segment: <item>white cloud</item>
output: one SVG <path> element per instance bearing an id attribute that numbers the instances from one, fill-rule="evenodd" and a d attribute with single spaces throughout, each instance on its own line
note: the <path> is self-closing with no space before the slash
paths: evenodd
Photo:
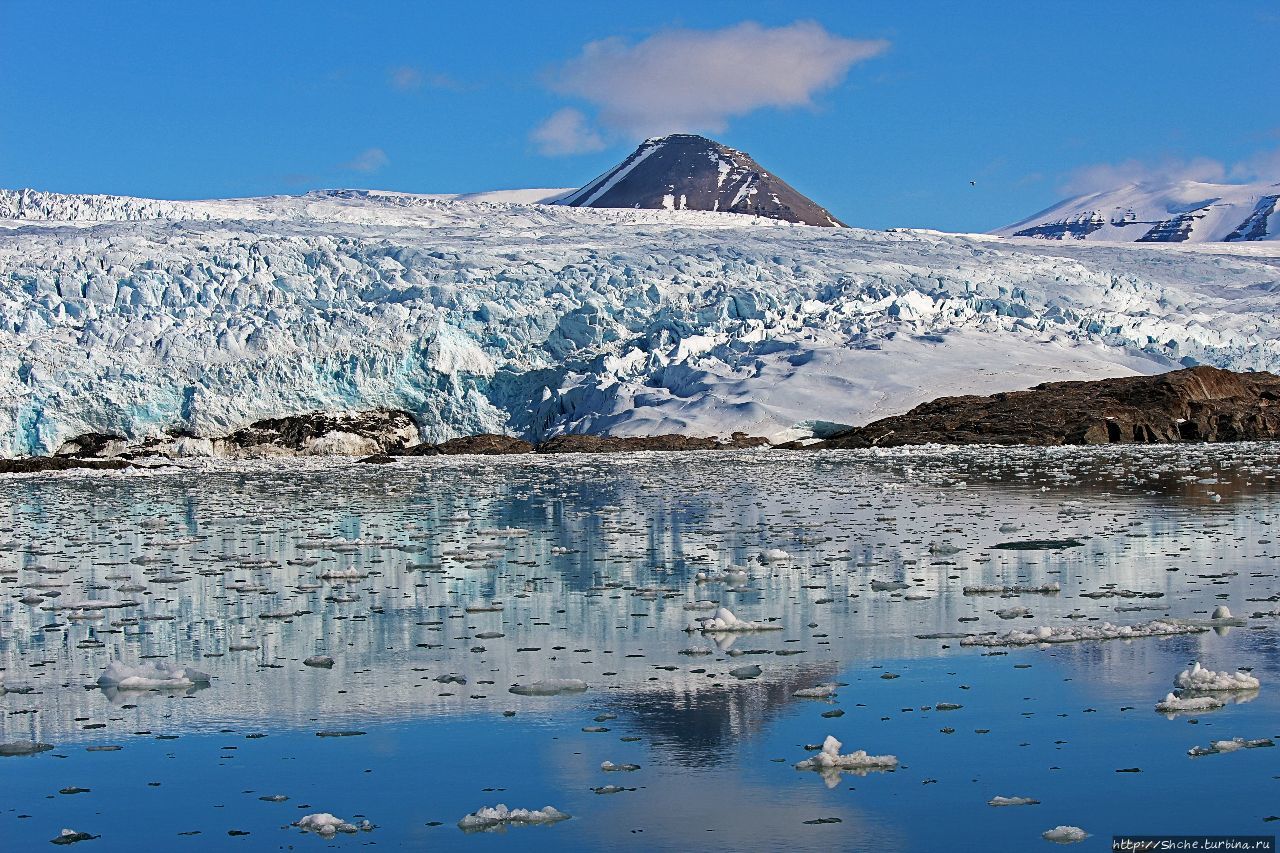
<path id="1" fill-rule="evenodd" d="M 770 29 L 750 21 L 714 31 L 667 29 L 634 44 L 617 37 L 588 43 L 579 55 L 552 70 L 547 81 L 551 90 L 594 106 L 597 121 L 606 132 L 637 137 L 680 131 L 723 131 L 730 119 L 764 108 L 789 108 L 811 106 L 815 95 L 839 84 L 853 65 L 882 53 L 889 46 L 887 41 L 851 39 L 833 34 L 817 23 L 804 21 Z M 569 125 L 563 110 L 547 121 Z M 585 115 L 579 124 L 587 127 Z"/>
<path id="2" fill-rule="evenodd" d="M 1069 175 L 1063 184 L 1062 191 L 1069 194 L 1081 194 L 1114 189 L 1132 183 L 1170 183 L 1183 180 L 1210 182 L 1222 181 L 1226 176 L 1227 170 L 1222 162 L 1210 158 L 1199 157 L 1190 159 L 1167 158 L 1154 162 L 1131 159 L 1122 162 L 1093 164 L 1076 170 Z"/>
<path id="3" fill-rule="evenodd" d="M 348 162 L 341 164 L 341 168 L 354 171 L 368 173 L 375 172 L 389 164 L 389 158 L 381 148 L 374 147 L 365 150 Z"/>
<path id="4" fill-rule="evenodd" d="M 545 121 L 531 132 L 530 137 L 544 155 L 555 156 L 590 152 L 600 150 L 605 147 L 605 142 L 599 133 L 592 127 L 583 113 L 576 109 L 566 107 L 553 114 Z"/>
<path id="5" fill-rule="evenodd" d="M 388 73 L 389 82 L 392 87 L 401 91 L 411 91 L 421 88 L 424 82 L 424 76 L 421 69 L 408 65 L 402 65 L 390 69 Z"/>
<path id="6" fill-rule="evenodd" d="M 1230 174 L 1233 179 L 1250 181 L 1249 180 L 1280 182 L 1280 148 L 1257 152 L 1231 168 Z"/>
<path id="7" fill-rule="evenodd" d="M 388 83 L 392 88 L 402 92 L 412 92 L 426 87 L 456 91 L 461 91 L 466 87 L 458 81 L 446 74 L 435 72 L 427 72 L 417 66 L 409 65 L 394 66 L 388 70 Z"/>
<path id="8" fill-rule="evenodd" d="M 1185 180 L 1215 183 L 1227 182 L 1280 181 L 1280 149 L 1258 151 L 1241 161 L 1228 165 L 1219 160 L 1203 157 L 1184 159 L 1167 157 L 1158 161 L 1146 161 L 1131 159 L 1116 163 L 1093 164 L 1076 170 L 1068 175 L 1061 187 L 1062 193 L 1073 195 L 1110 190 L 1132 183 L 1172 183 Z"/>

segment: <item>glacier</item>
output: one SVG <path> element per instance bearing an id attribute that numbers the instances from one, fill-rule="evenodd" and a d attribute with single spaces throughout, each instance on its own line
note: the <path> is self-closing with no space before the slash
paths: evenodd
<path id="1" fill-rule="evenodd" d="M 260 419 L 321 410 L 400 408 L 413 413 L 426 442 L 493 431 L 539 440 L 562 433 L 726 435 L 739 431 L 783 441 L 899 413 L 942 394 L 997 392 L 1051 380 L 1154 373 L 1197 362 L 1244 371 L 1280 368 L 1280 243 L 1086 244 L 908 230 L 826 229 L 730 213 L 576 208 L 551 204 L 563 190 L 437 196 L 346 189 L 252 199 L 174 201 L 0 190 L 0 456 L 49 454 L 78 434 L 101 433 L 140 439 L 167 432 L 215 438 Z"/>

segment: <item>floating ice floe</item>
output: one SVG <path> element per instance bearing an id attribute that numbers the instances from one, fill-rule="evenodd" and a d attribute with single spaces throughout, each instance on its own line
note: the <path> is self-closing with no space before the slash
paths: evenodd
<path id="1" fill-rule="evenodd" d="M 800 689 L 793 692 L 793 697 L 806 698 L 827 698 L 835 695 L 839 685 L 832 683 L 824 683 L 813 687 Z"/>
<path id="2" fill-rule="evenodd" d="M 51 843 L 58 845 L 66 845 L 99 838 L 100 836 L 67 828 L 63 828 L 57 837 L 51 840 Z"/>
<path id="3" fill-rule="evenodd" d="M 1017 607 L 998 609 L 994 611 L 995 615 L 1000 618 L 1006 620 L 1031 616 L 1032 612 L 1028 607 L 1018 606 Z"/>
<path id="4" fill-rule="evenodd" d="M 899 762 L 895 755 L 869 755 L 864 749 L 847 754 L 840 754 L 841 742 L 828 734 L 817 754 L 796 764 L 794 769 L 818 771 L 822 775 L 828 787 L 832 787 L 839 782 L 841 772 L 850 772 L 864 775 L 869 772 L 895 769 Z"/>
<path id="5" fill-rule="evenodd" d="M 500 612 L 504 610 L 504 604 L 497 602 L 490 602 L 488 603 L 481 603 L 469 605 L 464 608 L 466 612 L 470 613 L 491 612 Z"/>
<path id="6" fill-rule="evenodd" d="M 1182 671 L 1175 679 L 1174 685 L 1181 690 L 1200 692 L 1227 692 L 1259 689 L 1260 683 L 1258 679 L 1250 674 L 1242 671 L 1231 672 L 1227 671 L 1216 672 L 1206 669 L 1197 661 L 1191 669 Z"/>
<path id="7" fill-rule="evenodd" d="M 538 696 L 551 696 L 585 692 L 588 688 L 588 684 L 584 681 L 577 679 L 546 679 L 533 682 L 526 685 L 517 684 L 509 688 L 509 692 L 517 695 Z"/>
<path id="8" fill-rule="evenodd" d="M 607 772 L 632 772 L 640 769 L 640 765 L 627 763 L 621 764 L 617 764 L 606 760 L 599 765 L 601 770 Z"/>
<path id="9" fill-rule="evenodd" d="M 327 570 L 320 575 L 320 578 L 326 580 L 359 580 L 367 577 L 367 573 L 353 567 L 346 569 L 331 569 Z"/>
<path id="10" fill-rule="evenodd" d="M 96 681 L 99 687 L 123 690 L 153 690 L 175 688 L 186 688 L 210 684 L 210 675 L 189 667 L 182 667 L 166 662 L 152 662 L 131 666 L 119 661 L 112 661 Z"/>
<path id="11" fill-rule="evenodd" d="M 1195 712 L 1218 709 L 1226 705 L 1225 701 L 1213 696 L 1206 696 L 1185 698 L 1176 696 L 1173 692 L 1169 692 L 1164 699 L 1155 706 L 1155 711 L 1169 714 L 1176 713 Z"/>
<path id="12" fill-rule="evenodd" d="M 987 801 L 989 806 L 998 807 L 1012 806 L 1033 805 L 1039 805 L 1040 801 L 1032 798 L 1017 796 L 1012 797 L 996 796 Z"/>
<path id="13" fill-rule="evenodd" d="M 748 582 L 749 576 L 747 570 L 736 568 L 730 568 L 721 573 L 707 572 L 699 572 L 695 574 L 694 579 L 696 583 L 724 583 L 730 586 L 740 586 Z"/>
<path id="14" fill-rule="evenodd" d="M 0 743 L 0 756 L 23 756 L 36 754 L 55 748 L 52 744 L 43 743 L 27 740 Z"/>
<path id="15" fill-rule="evenodd" d="M 1001 634 L 969 636 L 962 639 L 959 645 L 992 647 L 1049 644 L 1093 640 L 1133 639 L 1148 637 L 1162 637 L 1206 632 L 1206 628 L 1202 626 L 1156 620 L 1135 625 L 1118 626 L 1108 622 L 1097 625 L 1089 625 L 1058 627 L 1040 626 L 1026 630 L 1016 630 Z"/>
<path id="16" fill-rule="evenodd" d="M 1248 740 L 1239 737 L 1228 740 L 1218 740 L 1211 742 L 1208 747 L 1197 746 L 1188 750 L 1188 755 L 1195 757 L 1233 752 L 1245 749 L 1261 748 L 1274 746 L 1274 742 L 1268 738 Z"/>
<path id="17" fill-rule="evenodd" d="M 1075 843 L 1081 841 L 1088 837 L 1089 833 L 1078 827 L 1065 825 L 1060 825 L 1042 833 L 1042 837 L 1046 840 L 1060 844 Z"/>
<path id="18" fill-rule="evenodd" d="M 701 631 L 705 633 L 763 631 L 782 630 L 783 625 L 764 622 L 755 622 L 741 620 L 725 607 L 719 607 L 712 617 L 695 621 L 685 631 L 692 632 Z"/>
<path id="19" fill-rule="evenodd" d="M 373 829 L 373 825 L 367 820 L 361 821 L 359 825 L 348 822 L 329 813 L 315 813 L 303 817 L 292 824 L 305 831 L 327 837 L 331 837 L 338 833 L 354 834 L 360 831 L 369 831 Z"/>
<path id="20" fill-rule="evenodd" d="M 305 666 L 317 668 L 324 668 L 326 669 L 334 667 L 335 662 L 332 657 L 319 655 L 315 655 L 306 658 L 303 662 Z"/>
<path id="21" fill-rule="evenodd" d="M 791 555 L 783 549 L 772 548 L 764 551 L 759 555 L 760 561 L 765 564 L 781 562 L 791 559 Z"/>
<path id="22" fill-rule="evenodd" d="M 1027 594 L 1055 594 L 1061 592 L 1061 586 L 1059 582 L 1051 582 L 1036 586 L 1012 585 L 1007 586 L 997 585 L 971 585 L 963 587 L 962 591 L 964 595 L 1004 595 Z"/>
<path id="23" fill-rule="evenodd" d="M 483 831 L 506 825 L 525 825 L 550 824 L 570 819 L 571 816 L 551 806 L 546 806 L 538 810 L 520 809 L 509 809 L 504 803 L 493 807 L 485 807 L 467 815 L 458 822 L 459 828 L 465 831 Z"/>
<path id="24" fill-rule="evenodd" d="M 757 663 L 735 668 L 729 671 L 729 675 L 737 679 L 742 680 L 754 679 L 762 674 L 762 669 Z"/>

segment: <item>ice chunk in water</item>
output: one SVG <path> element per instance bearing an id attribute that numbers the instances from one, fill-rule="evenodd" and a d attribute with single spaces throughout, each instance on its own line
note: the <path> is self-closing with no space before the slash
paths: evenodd
<path id="1" fill-rule="evenodd" d="M 483 831 L 506 825 L 518 825 L 549 824 L 570 819 L 571 816 L 551 806 L 546 806 L 538 810 L 520 809 L 509 809 L 504 803 L 493 807 L 485 807 L 467 815 L 458 822 L 459 828 L 465 831 Z"/>
<path id="2" fill-rule="evenodd" d="M 996 796 L 988 801 L 988 805 L 998 807 L 1009 806 L 1032 805 L 1040 804 L 1040 801 L 1032 798 L 1017 796 L 1012 797 Z"/>
<path id="3" fill-rule="evenodd" d="M 1242 671 L 1231 672 L 1227 671 L 1216 672 L 1206 669 L 1197 661 L 1191 669 L 1181 672 L 1175 679 L 1175 686 L 1182 690 L 1201 692 L 1221 692 L 1258 689 L 1260 685 L 1259 679 Z"/>
<path id="4" fill-rule="evenodd" d="M 759 631 L 782 630 L 783 625 L 763 622 L 744 621 L 735 616 L 731 611 L 724 607 L 719 607 L 713 617 L 695 621 L 685 630 L 692 631 L 701 631 L 706 633 Z"/>
<path id="5" fill-rule="evenodd" d="M 1079 842 L 1088 837 L 1088 833 L 1079 827 L 1064 825 L 1060 825 L 1042 833 L 1042 837 L 1049 841 L 1062 844 Z"/>
<path id="6" fill-rule="evenodd" d="M 864 750 L 858 750 L 849 754 L 840 754 L 841 742 L 829 734 L 824 741 L 820 752 L 810 758 L 796 764 L 794 769 L 819 771 L 828 787 L 833 787 L 839 783 L 840 772 L 866 773 L 871 771 L 895 769 L 899 762 L 897 757 L 892 755 L 870 755 Z"/>
<path id="7" fill-rule="evenodd" d="M 1223 700 L 1210 696 L 1190 698 L 1180 698 L 1170 691 L 1164 699 L 1156 705 L 1155 710 L 1164 713 L 1192 712 L 1218 709 L 1226 704 Z"/>
<path id="8" fill-rule="evenodd" d="M 135 666 L 130 666 L 120 661 L 112 661 L 97 680 L 98 687 L 113 687 L 120 690 L 152 690 L 170 688 L 183 688 L 210 684 L 210 675 L 189 667 L 182 667 L 166 662 L 149 662 Z"/>
<path id="9" fill-rule="evenodd" d="M 540 696 L 551 696 L 583 692 L 588 689 L 588 683 L 578 679 L 544 679 L 525 685 L 517 684 L 509 688 L 509 692 L 517 695 Z"/>

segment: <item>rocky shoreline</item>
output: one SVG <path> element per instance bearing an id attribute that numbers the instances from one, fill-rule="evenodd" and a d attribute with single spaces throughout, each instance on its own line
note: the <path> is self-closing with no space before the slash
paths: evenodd
<path id="1" fill-rule="evenodd" d="M 556 436 L 536 444 L 509 435 L 479 434 L 436 443 L 418 443 L 418 426 L 409 412 L 384 409 L 355 412 L 319 412 L 263 420 L 217 439 L 178 434 L 131 443 L 125 436 L 89 434 L 65 442 L 53 456 L 0 460 L 0 474 L 60 471 L 76 468 L 117 470 L 137 464 L 151 466 L 179 458 L 267 459 L 347 454 L 368 463 L 390 463 L 401 457 L 454 455 L 589 454 L 646 451 L 712 451 L 770 447 L 782 450 L 866 449 L 928 444 L 1032 446 L 1280 440 L 1280 376 L 1268 373 L 1239 373 L 1203 366 L 1157 375 L 1086 381 L 1044 383 L 1028 390 L 983 396 L 942 397 L 898 415 L 846 430 L 821 441 L 774 444 L 761 437 L 737 433 L 727 438 L 666 435 L 622 437 L 574 434 Z"/>
<path id="2" fill-rule="evenodd" d="M 943 397 L 922 405 L 902 415 L 886 418 L 835 435 L 810 447 L 814 449 L 851 449 L 929 444 L 975 444 L 1036 446 L 1280 440 L 1280 377 L 1270 373 L 1238 373 L 1202 365 L 1159 375 L 1097 380 L 1043 383 L 1028 390 L 983 396 Z"/>

